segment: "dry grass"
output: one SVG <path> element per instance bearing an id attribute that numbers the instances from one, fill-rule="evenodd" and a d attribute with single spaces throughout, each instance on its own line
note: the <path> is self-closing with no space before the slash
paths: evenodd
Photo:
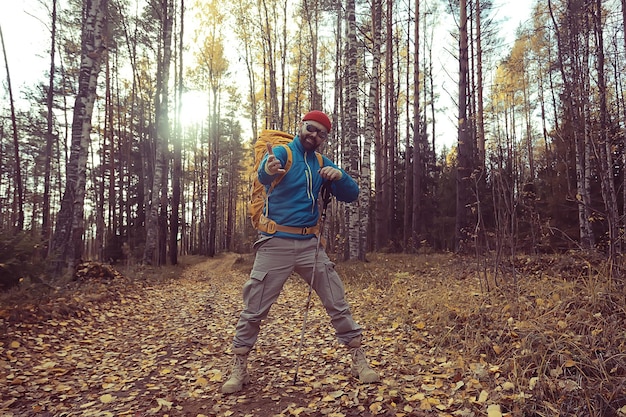
<path id="1" fill-rule="evenodd" d="M 366 301 L 357 307 L 359 320 L 372 325 L 372 332 L 382 329 L 398 329 L 395 334 L 398 358 L 405 345 L 418 346 L 422 354 L 432 357 L 462 358 L 458 380 L 474 380 L 498 402 L 507 416 L 625 416 L 626 409 L 626 293 L 617 281 L 608 278 L 607 267 L 601 262 L 569 256 L 521 257 L 501 263 L 496 274 L 487 260 L 480 269 L 475 259 L 446 254 L 414 255 L 368 254 L 368 262 L 337 262 L 337 269 L 345 282 L 349 299 L 353 292 Z M 77 311 L 53 312 L 42 316 L 60 314 L 71 315 L 80 313 L 80 301 L 92 296 L 120 297 L 129 283 L 126 279 L 114 285 L 96 280 L 79 282 L 82 297 L 79 301 L 75 294 L 51 294 L 49 290 L 27 293 L 24 289 L 3 295 L 1 313 L 12 320 L 41 319 L 43 306 L 50 298 L 59 297 L 63 308 Z M 142 282 L 150 286 L 177 279 L 183 270 L 203 261 L 199 256 L 181 259 L 181 265 L 173 267 L 131 267 L 119 269 L 133 283 Z M 229 268 L 247 274 L 252 266 L 253 255 L 239 255 L 229 257 Z M 403 363 L 407 373 L 419 374 L 420 369 Z M 15 308 L 19 298 L 24 308 Z"/>
<path id="2" fill-rule="evenodd" d="M 364 287 L 375 297 L 385 301 L 372 304 L 368 320 L 377 320 L 394 312 L 388 321 L 400 322 L 410 336 L 430 352 L 460 356 L 469 363 L 484 364 L 490 371 L 478 376 L 482 383 L 493 392 L 501 391 L 501 403 L 513 416 L 626 416 L 626 294 L 607 276 L 605 266 L 570 257 L 522 257 L 513 261 L 508 274 L 500 272 L 497 286 L 493 283 L 495 274 L 487 268 L 478 273 L 475 260 L 447 255 L 409 256 L 405 255 L 371 254 L 368 263 L 342 263 L 337 267 L 349 286 Z M 502 381 L 510 381 L 509 390 L 502 391 Z M 487 292 L 486 278 L 491 281 Z"/>

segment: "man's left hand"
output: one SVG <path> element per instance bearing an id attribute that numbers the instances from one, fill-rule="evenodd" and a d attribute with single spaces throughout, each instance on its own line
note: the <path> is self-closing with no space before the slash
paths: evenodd
<path id="1" fill-rule="evenodd" d="M 333 181 L 341 179 L 342 175 L 342 171 L 338 169 L 328 166 L 324 167 L 322 167 L 319 172 L 323 179 Z"/>

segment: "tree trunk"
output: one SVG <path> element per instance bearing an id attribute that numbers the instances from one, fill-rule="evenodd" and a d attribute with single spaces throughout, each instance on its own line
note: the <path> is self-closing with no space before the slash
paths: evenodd
<path id="1" fill-rule="evenodd" d="M 265 64 L 269 73 L 269 100 L 266 102 L 269 106 L 265 115 L 269 124 L 265 124 L 271 129 L 278 129 L 281 125 L 279 118 L 278 93 L 277 88 L 277 79 L 275 61 L 276 49 L 273 29 L 274 27 L 270 19 L 270 12 L 267 5 L 267 0 L 262 0 L 264 25 L 262 30 L 264 45 Z"/>
<path id="2" fill-rule="evenodd" d="M 456 226 L 455 251 L 462 252 L 469 237 L 468 226 L 468 207 L 470 196 L 470 177 L 472 170 L 471 164 L 472 150 L 467 113 L 468 47 L 467 18 L 467 0 L 460 0 L 460 10 L 459 29 L 460 33 L 459 50 L 459 84 L 458 91 L 459 97 L 458 101 L 459 111 L 458 122 L 457 169 L 456 188 L 457 192 L 456 201 Z"/>
<path id="3" fill-rule="evenodd" d="M 173 161 L 172 210 L 170 222 L 169 255 L 171 265 L 178 265 L 178 236 L 180 228 L 180 213 L 181 191 L 182 165 L 182 133 L 181 114 L 183 90 L 183 58 L 184 44 L 183 40 L 184 28 L 184 15 L 185 9 L 184 0 L 181 1 L 179 41 L 178 86 L 178 92 L 176 132 L 174 139 L 173 150 Z"/>
<path id="4" fill-rule="evenodd" d="M 211 257 L 215 256 L 216 252 L 216 240 L 218 220 L 217 209 L 219 164 L 220 156 L 219 137 L 220 133 L 219 124 L 218 96 L 219 90 L 216 85 L 213 89 L 212 119 L 209 131 L 211 143 L 210 149 L 209 186 L 209 198 L 208 229 L 207 255 Z"/>
<path id="5" fill-rule="evenodd" d="M 279 51 L 282 77 L 281 75 L 281 96 L 279 112 L 279 130 L 285 130 L 285 109 L 287 89 L 285 85 L 287 81 L 286 75 L 287 71 L 286 67 L 287 63 L 288 53 L 287 54 L 288 46 L 287 21 L 288 18 L 287 7 L 288 0 L 284 0 L 282 10 L 282 16 L 283 20 L 282 24 L 283 28 L 282 44 Z M 313 43 L 316 44 L 315 40 Z"/>
<path id="6" fill-rule="evenodd" d="M 412 122 L 405 123 L 404 142 L 405 153 L 404 160 L 404 168 L 403 197 L 402 234 L 402 247 L 404 252 L 410 252 L 415 246 L 411 238 L 414 212 L 413 211 L 414 172 L 415 140 L 412 130 L 416 132 Z M 405 62 L 406 67 L 405 80 L 405 88 L 408 95 L 411 90 L 411 86 L 413 86 L 413 103 L 415 106 L 415 96 L 419 94 L 419 83 L 412 82 L 410 69 L 411 67 L 411 36 L 406 36 L 406 47 Z M 405 105 L 405 116 L 407 121 L 412 120 L 411 115 L 411 100 L 406 100 Z M 412 19 L 407 19 L 406 26 L 407 34 L 411 33 L 411 29 Z M 414 51 L 413 60 L 418 56 L 418 51 Z"/>
<path id="7" fill-rule="evenodd" d="M 166 206 L 164 199 L 167 170 L 167 150 L 169 133 L 169 119 L 168 115 L 169 101 L 168 95 L 169 71 L 171 56 L 171 46 L 173 19 L 172 14 L 172 0 L 162 0 L 161 5 L 162 17 L 162 37 L 163 43 L 162 48 L 163 52 L 157 68 L 157 84 L 155 102 L 156 119 L 155 154 L 154 174 L 150 188 L 151 192 L 148 215 L 146 221 L 146 242 L 143 257 L 143 263 L 150 265 L 155 263 L 159 265 L 165 262 L 161 252 L 156 252 L 165 237 L 162 233 L 163 211 Z M 159 232 L 161 229 L 161 237 Z"/>
<path id="8" fill-rule="evenodd" d="M 591 214 L 589 178 L 590 178 L 588 131 L 587 123 L 585 119 L 586 99 L 583 95 L 583 71 L 587 71 L 584 66 L 578 63 L 578 57 L 581 53 L 579 43 L 581 35 L 576 16 L 571 9 L 564 15 L 565 22 L 558 22 L 554 14 L 551 0 L 548 0 L 548 6 L 551 18 L 557 38 L 558 55 L 557 61 L 563 82 L 563 105 L 565 109 L 565 120 L 563 129 L 570 128 L 572 132 L 576 163 L 576 200 L 578 211 L 579 229 L 581 246 L 587 250 L 595 245 L 595 238 L 590 222 Z M 567 30 L 566 36 L 561 32 Z"/>
<path id="9" fill-rule="evenodd" d="M 17 205 L 16 210 L 18 214 L 17 222 L 13 225 L 17 231 L 22 231 L 24 227 L 23 190 L 23 185 L 21 175 L 21 167 L 18 136 L 16 119 L 13 95 L 10 78 L 10 74 L 7 56 L 1 27 L 0 28 L 0 41 L 2 45 L 7 76 L 7 82 L 9 94 L 11 113 L 11 119 L 13 135 L 14 151 L 14 168 L 15 178 L 14 176 L 15 187 L 17 191 Z"/>
<path id="10" fill-rule="evenodd" d="M 319 15 L 319 5 L 318 1 L 311 2 L 308 0 L 303 1 L 304 14 L 304 18 L 307 24 L 310 38 L 310 45 L 311 49 L 308 55 L 309 61 L 309 66 L 308 68 L 310 72 L 309 83 L 309 96 L 311 105 L 311 109 L 322 109 L 322 97 L 318 90 L 317 76 L 318 68 L 317 64 L 318 58 L 318 37 Z M 310 3 L 314 3 L 315 4 L 311 11 Z"/>
<path id="11" fill-rule="evenodd" d="M 346 5 L 346 75 L 345 82 L 346 100 L 345 125 L 347 129 L 345 133 L 349 141 L 346 156 L 346 160 L 349 164 L 348 171 L 350 175 L 354 177 L 358 184 L 360 181 L 360 157 L 358 135 L 358 103 L 357 96 L 358 90 L 357 57 L 357 48 L 355 6 L 355 0 L 347 0 Z M 349 251 L 348 258 L 351 260 L 364 260 L 366 255 L 362 252 L 359 239 L 361 235 L 358 203 L 347 204 L 347 217 L 349 221 L 349 230 L 348 234 L 349 240 Z"/>
<path id="12" fill-rule="evenodd" d="M 227 179 L 226 200 L 227 198 L 225 217 L 226 217 L 224 239 L 225 239 L 224 246 L 225 249 L 230 252 L 234 252 L 235 250 L 233 239 L 234 230 L 237 203 L 236 199 L 238 187 L 238 182 L 236 178 L 238 174 L 237 169 L 237 163 L 234 157 L 233 146 L 228 146 L 228 160 Z M 230 145 L 232 145 L 233 133 L 231 130 L 231 140 Z"/>
<path id="13" fill-rule="evenodd" d="M 102 261 L 104 260 L 105 232 L 106 225 L 104 212 L 105 210 L 105 183 L 107 167 L 109 168 L 109 184 L 113 179 L 112 161 L 113 157 L 113 134 L 112 130 L 113 122 L 113 115 L 111 87 L 111 71 L 110 54 L 105 55 L 105 83 L 104 126 L 102 134 L 99 136 L 100 142 L 100 160 L 98 165 L 93 159 L 95 155 L 92 149 L 91 153 L 93 170 L 91 175 L 93 187 L 98 191 L 94 193 L 96 197 L 95 205 L 96 229 L 96 233 L 94 245 L 94 249 L 98 251 L 95 259 Z M 94 167 L 98 166 L 97 171 Z"/>
<path id="14" fill-rule="evenodd" d="M 248 87 L 247 96 L 249 103 L 249 108 L 252 137 L 256 137 L 258 130 L 257 113 L 258 115 L 258 104 L 256 94 L 256 77 L 254 69 L 257 64 L 254 58 L 256 54 L 253 50 L 253 35 L 251 31 L 252 27 L 249 23 L 248 19 L 250 12 L 249 7 L 251 5 L 244 0 L 237 0 L 235 11 L 233 16 L 236 20 L 235 32 L 241 40 L 243 44 L 243 53 L 245 66 L 248 79 Z"/>
<path id="15" fill-rule="evenodd" d="M 368 106 L 366 112 L 364 131 L 364 138 L 363 161 L 361 172 L 360 196 L 361 214 L 362 218 L 361 222 L 361 226 L 364 231 L 367 231 L 369 227 L 369 210 L 371 203 L 371 170 L 370 157 L 372 144 L 380 143 L 381 124 L 380 105 L 380 71 L 382 39 L 382 7 L 381 0 L 373 0 L 372 5 L 372 69 L 369 87 Z M 367 236 L 364 236 L 363 243 L 367 242 Z M 367 245 L 364 250 L 367 254 Z"/>
<path id="16" fill-rule="evenodd" d="M 44 178 L 43 211 L 42 216 L 42 237 L 45 243 L 51 238 L 50 213 L 51 176 L 52 154 L 54 141 L 57 137 L 53 132 L 53 108 L 54 88 L 56 37 L 57 0 L 52 0 L 51 33 L 50 68 L 47 96 L 47 114 L 46 119 L 47 123 L 45 155 Z"/>
<path id="17" fill-rule="evenodd" d="M 70 156 L 66 171 L 66 185 L 57 219 L 54 235 L 52 240 L 51 251 L 54 261 L 51 265 L 54 273 L 59 274 L 66 265 L 71 275 L 82 256 L 84 225 L 84 207 L 86 180 L 86 169 L 92 124 L 91 119 L 96 96 L 97 78 L 100 71 L 102 56 L 106 48 L 105 39 L 105 30 L 108 0 L 91 0 L 87 5 L 82 29 L 81 52 L 81 63 L 78 88 L 73 114 Z"/>
<path id="18" fill-rule="evenodd" d="M 601 174 L 600 176 L 601 188 L 606 211 L 608 232 L 608 250 L 609 259 L 612 261 L 618 253 L 618 243 L 619 238 L 618 233 L 618 213 L 617 198 L 614 179 L 615 177 L 612 144 L 608 137 L 608 122 L 609 118 L 607 106 L 607 89 L 604 71 L 605 71 L 605 59 L 604 50 L 602 12 L 602 0 L 596 0 L 596 6 L 594 15 L 595 19 L 595 25 L 597 64 L 597 80 L 599 93 L 597 98 L 600 102 L 599 123 L 599 132 L 598 149 L 596 153 L 598 156 Z"/>
<path id="19" fill-rule="evenodd" d="M 395 225 L 396 214 L 395 205 L 397 200 L 395 186 L 395 172 L 396 150 L 397 136 L 396 138 L 397 116 L 397 109 L 395 75 L 394 54 L 396 50 L 394 43 L 394 2 L 387 0 L 386 17 L 386 89 L 385 93 L 386 99 L 386 116 L 385 139 L 386 165 L 385 178 L 383 186 L 386 197 L 384 201 L 385 208 L 386 230 L 387 240 L 386 245 L 390 245 L 390 250 L 400 239 L 395 235 L 396 231 L 396 223 Z"/>
<path id="20" fill-rule="evenodd" d="M 621 226 L 620 226 L 622 230 L 626 229 L 626 169 L 622 169 L 623 172 L 622 177 L 622 207 Z M 623 27 L 626 27 L 626 0 L 621 0 L 622 12 L 622 17 Z M 626 151 L 623 151 L 622 152 L 622 167 L 626 167 Z M 622 149 L 626 150 L 626 135 L 623 135 L 622 142 Z M 626 122 L 626 106 L 623 107 L 624 114 L 622 123 Z M 623 37 L 624 45 L 624 51 L 626 54 L 626 36 Z M 621 245 L 625 243 L 623 235 Z"/>
<path id="21" fill-rule="evenodd" d="M 476 8 L 475 12 L 476 16 L 476 50 L 477 68 L 476 66 L 477 92 L 476 137 L 478 156 L 478 161 L 481 170 L 484 170 L 485 162 L 485 132 L 483 114 L 484 113 L 483 92 L 483 76 L 482 63 L 483 59 L 482 44 L 481 14 L 482 10 L 480 0 L 476 0 Z"/>
<path id="22" fill-rule="evenodd" d="M 223 19 L 216 2 L 211 14 L 207 15 L 207 19 L 203 26 L 208 30 L 204 37 L 204 43 L 199 63 L 203 69 L 209 89 L 209 95 L 210 99 L 208 135 L 209 143 L 209 162 L 207 188 L 207 197 L 206 229 L 206 254 L 213 257 L 216 253 L 218 246 L 216 240 L 218 234 L 219 221 L 218 208 L 220 169 L 219 165 L 221 152 L 220 146 L 221 128 L 221 101 L 222 81 L 228 69 L 228 63 L 224 56 L 224 41 L 219 24 Z"/>
<path id="23" fill-rule="evenodd" d="M 408 225 L 410 236 L 410 242 L 414 248 L 419 247 L 423 221 L 422 204 L 423 187 L 425 151 L 425 139 L 426 135 L 422 133 L 420 101 L 420 61 L 419 56 L 420 32 L 420 13 L 419 0 L 415 0 L 415 27 L 414 31 L 415 41 L 415 55 L 413 65 L 413 84 L 415 89 L 413 100 L 413 163 L 412 172 L 406 171 L 407 178 L 412 175 L 412 206 L 410 211 L 412 212 L 411 221 Z"/>
<path id="24" fill-rule="evenodd" d="M 528 74 L 525 72 L 521 73 L 522 80 L 523 106 L 524 116 L 526 124 L 525 133 L 526 152 L 527 152 L 529 171 L 528 178 L 521 178 L 522 181 L 533 181 L 536 177 L 536 170 L 534 156 L 534 145 L 532 133 L 532 124 L 531 120 L 532 116 L 532 106 L 529 89 Z M 525 58 L 522 63 L 526 68 Z"/>

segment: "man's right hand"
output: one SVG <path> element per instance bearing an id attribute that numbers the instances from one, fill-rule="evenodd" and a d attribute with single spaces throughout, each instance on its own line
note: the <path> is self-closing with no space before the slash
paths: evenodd
<path id="1" fill-rule="evenodd" d="M 285 171 L 282 166 L 282 164 L 278 158 L 273 154 L 272 144 L 267 142 L 267 147 L 268 157 L 265 166 L 265 170 L 269 175 L 273 175 L 285 173 Z"/>

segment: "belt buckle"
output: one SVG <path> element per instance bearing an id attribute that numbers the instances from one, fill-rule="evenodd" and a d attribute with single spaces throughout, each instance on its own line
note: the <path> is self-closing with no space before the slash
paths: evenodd
<path id="1" fill-rule="evenodd" d="M 276 222 L 275 222 L 264 215 L 261 215 L 259 222 L 259 225 L 263 227 L 259 229 L 263 231 L 264 231 L 269 234 L 275 234 L 276 232 Z"/>

